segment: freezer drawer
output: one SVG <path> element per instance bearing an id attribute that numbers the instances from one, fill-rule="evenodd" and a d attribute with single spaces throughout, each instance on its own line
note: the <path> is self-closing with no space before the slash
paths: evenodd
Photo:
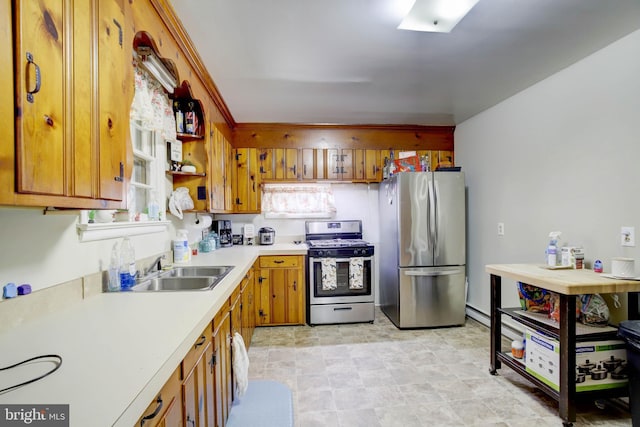
<path id="1" fill-rule="evenodd" d="M 395 324 L 400 328 L 434 327 L 460 325 L 464 324 L 465 318 L 465 287 L 466 267 L 455 267 L 399 268 L 399 322 Z"/>
<path id="2" fill-rule="evenodd" d="M 368 303 L 334 304 L 310 305 L 309 325 L 323 324 L 344 323 L 374 322 L 375 311 L 374 302 Z"/>

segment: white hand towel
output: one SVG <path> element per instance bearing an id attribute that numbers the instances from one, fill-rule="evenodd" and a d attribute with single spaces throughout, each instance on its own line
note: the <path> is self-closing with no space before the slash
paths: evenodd
<path id="1" fill-rule="evenodd" d="M 363 289 L 363 269 L 364 259 L 361 257 L 350 257 L 349 272 L 349 289 Z"/>
<path id="2" fill-rule="evenodd" d="M 336 264 L 336 260 L 333 258 L 322 258 L 321 261 L 322 285 L 322 289 L 326 291 L 329 290 L 335 290 L 337 287 Z"/>
<path id="3" fill-rule="evenodd" d="M 248 378 L 249 360 L 245 345 L 242 337 L 237 331 L 233 337 L 232 343 L 233 357 L 233 370 L 236 387 L 236 393 L 237 397 L 243 396 L 247 389 L 248 385 Z"/>

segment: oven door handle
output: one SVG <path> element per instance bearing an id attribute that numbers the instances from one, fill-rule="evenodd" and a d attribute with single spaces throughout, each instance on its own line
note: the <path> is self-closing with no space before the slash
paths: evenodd
<path id="1" fill-rule="evenodd" d="M 322 259 L 328 258 L 327 259 L 335 260 L 335 262 L 349 262 L 353 258 L 360 258 L 356 256 L 355 257 L 343 258 L 322 257 L 311 257 L 311 262 L 318 263 L 320 263 Z M 372 259 L 372 257 L 362 257 L 364 261 L 368 261 Z"/>
<path id="2" fill-rule="evenodd" d="M 406 271 L 403 273 L 407 276 L 440 276 L 453 275 L 461 273 L 463 271 L 460 269 L 455 269 L 451 270 L 430 271 L 418 270 L 412 270 Z"/>

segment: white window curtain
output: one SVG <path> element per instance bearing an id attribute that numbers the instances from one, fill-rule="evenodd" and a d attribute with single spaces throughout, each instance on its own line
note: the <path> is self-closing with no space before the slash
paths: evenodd
<path id="1" fill-rule="evenodd" d="M 330 218 L 334 216 L 336 212 L 335 200 L 330 184 L 264 184 L 262 192 L 262 212 L 266 218 Z"/>
<path id="2" fill-rule="evenodd" d="M 134 96 L 130 112 L 130 119 L 134 121 L 138 121 L 145 130 L 154 131 L 159 131 L 161 135 L 165 140 L 173 141 L 177 140 L 175 117 L 173 113 L 172 104 L 162 87 L 157 81 L 136 63 L 135 69 L 135 89 Z"/>

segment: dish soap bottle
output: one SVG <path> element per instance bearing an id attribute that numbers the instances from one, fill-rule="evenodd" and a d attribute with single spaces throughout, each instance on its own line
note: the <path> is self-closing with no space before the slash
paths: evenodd
<path id="1" fill-rule="evenodd" d="M 546 251 L 546 257 L 547 265 L 553 267 L 557 266 L 558 262 L 558 256 L 557 258 L 558 248 L 558 239 L 562 232 L 557 231 L 553 231 L 549 233 L 550 241 Z"/>
<path id="2" fill-rule="evenodd" d="M 109 273 L 108 290 L 113 292 L 114 291 L 119 291 L 121 287 L 120 277 L 119 273 L 120 263 L 120 256 L 118 248 L 118 242 L 116 241 L 113 246 L 111 254 L 110 264 L 109 269 Z"/>
<path id="3" fill-rule="evenodd" d="M 136 269 L 134 248 L 128 237 L 125 237 L 122 242 L 120 258 L 120 286 L 121 290 L 126 291 L 130 290 L 135 284 Z"/>

